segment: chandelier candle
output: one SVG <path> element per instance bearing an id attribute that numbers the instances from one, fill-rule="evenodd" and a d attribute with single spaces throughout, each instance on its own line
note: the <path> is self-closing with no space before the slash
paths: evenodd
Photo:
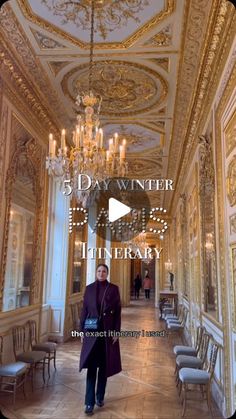
<path id="1" fill-rule="evenodd" d="M 61 136 L 61 149 L 62 151 L 65 150 L 66 146 L 66 142 L 65 137 L 66 132 L 65 129 L 62 129 Z"/>

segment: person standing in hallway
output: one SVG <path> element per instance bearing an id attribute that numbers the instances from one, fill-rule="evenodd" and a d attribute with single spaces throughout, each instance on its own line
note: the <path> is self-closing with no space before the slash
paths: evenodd
<path id="1" fill-rule="evenodd" d="M 99 264 L 96 271 L 96 281 L 86 287 L 80 321 L 81 330 L 84 334 L 80 359 L 80 370 L 87 368 L 86 390 L 85 399 L 85 413 L 92 416 L 95 403 L 101 408 L 104 404 L 104 400 L 107 378 L 122 371 L 121 363 L 120 350 L 118 337 L 114 336 L 114 332 L 119 332 L 121 325 L 121 306 L 119 290 L 118 286 L 111 284 L 107 280 L 109 270 L 106 264 Z M 85 322 L 87 318 L 93 319 L 100 318 L 97 332 L 100 332 L 100 336 L 96 338 L 96 331 L 91 333 L 85 330 Z M 95 400 L 95 390 L 97 380 L 96 395 Z"/>
<path id="2" fill-rule="evenodd" d="M 151 283 L 152 282 L 150 277 L 149 277 L 148 273 L 147 273 L 144 279 L 143 287 L 145 292 L 145 297 L 146 299 L 150 299 L 150 295 Z"/>
<path id="3" fill-rule="evenodd" d="M 139 299 L 139 296 L 140 290 L 142 286 L 142 280 L 141 276 L 137 273 L 137 274 L 134 280 L 134 284 L 135 298 Z"/>

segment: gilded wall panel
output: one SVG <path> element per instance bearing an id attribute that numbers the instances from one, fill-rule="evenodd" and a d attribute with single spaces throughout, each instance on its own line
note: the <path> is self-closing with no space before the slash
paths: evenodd
<path id="1" fill-rule="evenodd" d="M 231 276 L 232 302 L 232 313 L 233 327 L 235 332 L 236 330 L 236 243 L 235 243 L 230 246 L 230 259 L 231 265 L 230 263 L 231 271 Z"/>
<path id="2" fill-rule="evenodd" d="M 232 152 L 235 147 L 236 149 L 236 113 L 235 111 L 229 122 L 227 125 L 225 132 L 225 139 L 226 153 L 227 158 L 231 152 Z"/>
<path id="3" fill-rule="evenodd" d="M 216 152 L 217 188 L 218 226 L 220 240 L 219 241 L 219 257 L 220 283 L 222 299 L 221 301 L 222 307 L 222 316 L 224 328 L 223 327 L 224 335 L 223 337 L 224 341 L 224 386 L 226 405 L 226 415 L 229 416 L 233 413 L 233 402 L 231 396 L 231 385 L 232 363 L 229 356 L 230 352 L 230 343 L 231 339 L 230 335 L 232 328 L 233 319 L 229 317 L 229 303 L 230 305 L 228 290 L 229 290 L 228 275 L 227 276 L 228 267 L 225 262 L 225 254 L 229 254 L 226 248 L 226 240 L 225 227 L 226 223 L 225 216 L 225 206 L 221 203 L 226 202 L 225 197 L 225 193 L 226 179 L 224 179 L 222 171 L 222 159 L 225 163 L 225 157 L 223 153 L 223 139 L 221 133 L 222 133 L 223 117 L 226 111 L 236 83 L 236 65 L 234 65 L 216 110 L 215 121 L 215 130 L 216 136 L 215 140 Z"/>
<path id="4" fill-rule="evenodd" d="M 227 171 L 227 177 L 226 181 L 227 189 L 227 195 L 230 206 L 232 207 L 236 205 L 236 156 L 235 154 L 231 160 L 230 160 Z"/>
<path id="5" fill-rule="evenodd" d="M 5 275 L 6 270 L 7 256 L 11 210 L 13 197 L 13 189 L 17 190 L 15 186 L 18 180 L 17 175 L 19 167 L 20 161 L 28 165 L 22 167 L 23 173 L 26 170 L 32 180 L 33 189 L 37 204 L 35 211 L 35 220 L 33 228 L 33 250 L 31 286 L 29 304 L 35 304 L 40 302 L 41 297 L 43 258 L 43 214 L 45 193 L 44 176 L 45 152 L 43 149 L 16 118 L 12 114 L 12 122 L 11 127 L 9 165 L 5 170 L 6 174 L 3 186 L 3 191 L 6 202 L 4 227 L 3 236 L 3 245 L 1 257 L 1 277 L 2 281 L 1 285 L 0 304 L 1 309 L 2 303 Z M 24 177 L 20 179 L 25 179 Z"/>

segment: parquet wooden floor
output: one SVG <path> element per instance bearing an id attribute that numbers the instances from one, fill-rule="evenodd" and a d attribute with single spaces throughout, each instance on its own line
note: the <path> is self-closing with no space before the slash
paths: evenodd
<path id="1" fill-rule="evenodd" d="M 181 419 L 181 404 L 175 384 L 173 373 L 175 364 L 172 349 L 173 343 L 165 337 L 124 337 L 120 338 L 123 372 L 108 379 L 105 406 L 101 408 L 95 407 L 93 419 Z M 11 396 L 1 393 L 0 400 L 0 405 L 3 412 L 9 419 L 80 419 L 87 417 L 84 413 L 84 399 L 86 371 L 78 372 L 81 343 L 78 338 L 74 338 L 67 342 L 58 346 L 57 357 L 57 373 L 51 368 L 51 380 L 43 387 L 41 371 L 37 372 L 34 392 L 32 394 L 29 381 L 27 385 L 27 397 L 25 401 L 21 391 L 18 392 L 15 409 L 13 409 Z M 158 320 L 158 312 L 154 309 L 153 300 L 147 302 L 142 299 L 138 302 L 133 301 L 130 307 L 122 309 L 122 330 L 163 330 L 166 322 Z M 198 390 L 191 395 L 196 400 L 188 400 L 185 419 L 211 419 L 207 408 L 206 401 L 201 398 Z M 221 414 L 214 405 L 214 418 L 222 418 Z"/>

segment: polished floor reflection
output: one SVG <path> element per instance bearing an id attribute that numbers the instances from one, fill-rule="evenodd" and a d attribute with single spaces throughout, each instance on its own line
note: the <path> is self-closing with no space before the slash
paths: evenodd
<path id="1" fill-rule="evenodd" d="M 174 373 L 174 357 L 172 353 L 172 343 L 165 337 L 142 337 L 138 338 L 130 337 L 120 339 L 121 344 L 123 372 L 113 377 L 109 378 L 104 408 L 95 407 L 93 418 L 112 419 L 166 419 L 181 418 L 181 403 L 175 386 Z M 29 382 L 27 385 L 27 400 L 24 399 L 20 391 L 17 400 L 15 410 L 12 409 L 12 397 L 2 393 L 0 399 L 1 408 L 6 416 L 13 419 L 41 419 L 58 418 L 76 419 L 87 417 L 83 412 L 84 408 L 85 377 L 86 371 L 78 373 L 79 354 L 81 346 L 77 338 L 59 346 L 57 360 L 57 372 L 53 374 L 47 386 L 43 386 L 41 380 L 41 372 L 38 373 L 34 393 L 31 393 Z M 131 306 L 122 310 L 122 330 L 130 330 L 161 331 L 164 327 L 164 321 L 159 321 L 157 310 L 154 309 L 153 300 L 147 301 L 143 299 L 132 302 Z M 196 418 L 207 419 L 211 417 L 207 409 L 206 402 L 202 400 L 199 391 L 190 396 L 195 399 L 188 402 L 185 418 L 190 419 Z M 214 418 L 222 417 L 214 405 Z"/>

